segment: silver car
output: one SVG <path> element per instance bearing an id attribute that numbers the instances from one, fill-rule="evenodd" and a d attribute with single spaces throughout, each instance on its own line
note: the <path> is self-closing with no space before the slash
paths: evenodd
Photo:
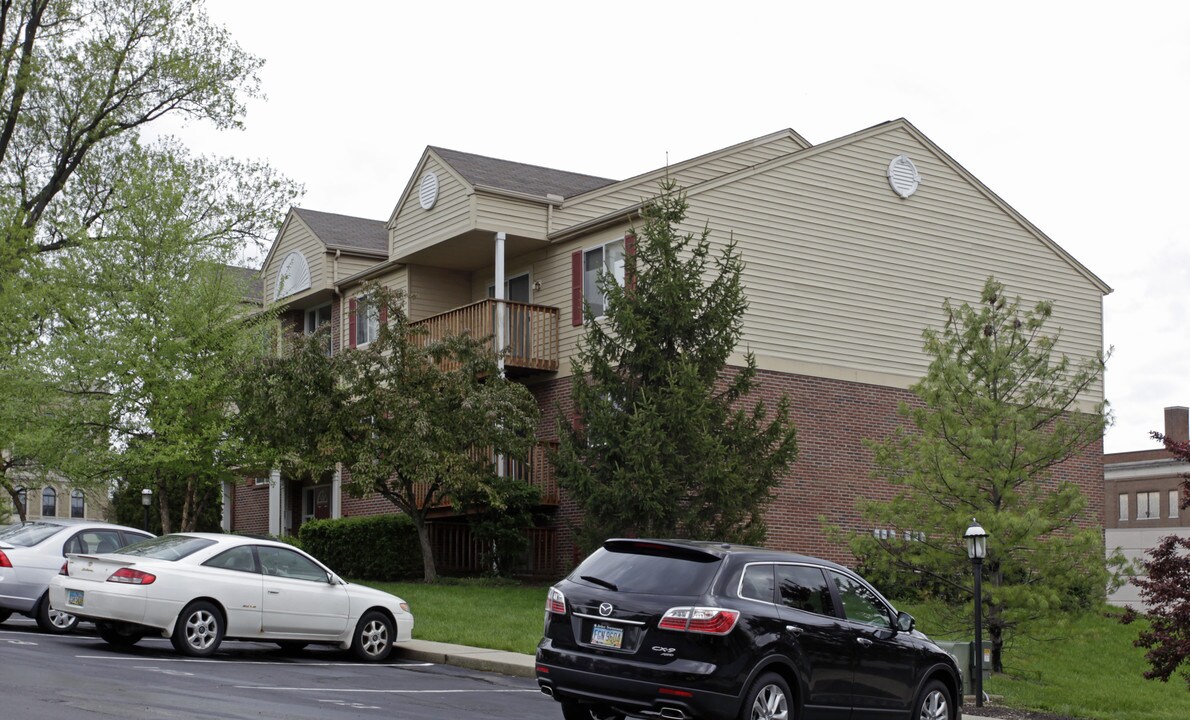
<path id="1" fill-rule="evenodd" d="M 74 615 L 50 609 L 47 590 L 51 579 L 61 571 L 67 553 L 101 553 L 114 551 L 134 542 L 153 537 L 149 532 L 99 521 L 61 518 L 46 518 L 41 520 L 12 525 L 0 532 L 0 622 L 4 622 L 15 612 L 32 617 L 43 631 L 54 633 L 70 632 L 78 625 L 78 619 Z"/>

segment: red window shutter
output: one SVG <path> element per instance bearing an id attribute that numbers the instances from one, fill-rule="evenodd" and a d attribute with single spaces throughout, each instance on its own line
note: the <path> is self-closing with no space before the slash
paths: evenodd
<path id="1" fill-rule="evenodd" d="M 349 302 L 349 347 L 356 347 L 357 327 L 357 298 L 351 298 Z"/>
<path id="2" fill-rule="evenodd" d="M 581 250 L 572 252 L 572 326 L 580 326 L 583 322 L 583 254 Z"/>

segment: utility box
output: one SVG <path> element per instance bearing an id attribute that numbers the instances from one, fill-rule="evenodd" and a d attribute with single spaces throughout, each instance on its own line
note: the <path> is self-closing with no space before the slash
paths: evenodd
<path id="1" fill-rule="evenodd" d="M 964 696 L 973 696 L 975 692 L 973 680 L 975 671 L 974 641 L 965 642 L 957 641 L 935 641 L 938 646 L 955 657 L 962 674 L 963 692 Z M 982 667 L 985 686 L 990 674 L 990 663 L 985 661 Z M 985 657 L 991 648 L 984 646 Z"/>

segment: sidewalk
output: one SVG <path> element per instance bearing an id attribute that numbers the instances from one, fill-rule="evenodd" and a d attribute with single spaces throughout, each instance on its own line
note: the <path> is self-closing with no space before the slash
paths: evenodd
<path id="1" fill-rule="evenodd" d="M 428 662 L 451 665 L 470 669 L 528 678 L 534 677 L 534 659 L 532 655 L 419 640 L 394 644 L 394 653 L 401 659 L 418 662 Z M 1000 720 L 994 713 L 994 709 L 979 708 L 977 714 L 973 697 L 966 697 L 962 717 L 983 720 Z"/>

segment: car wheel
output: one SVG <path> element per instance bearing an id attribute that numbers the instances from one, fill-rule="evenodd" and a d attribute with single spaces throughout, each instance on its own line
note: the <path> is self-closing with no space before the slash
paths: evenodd
<path id="1" fill-rule="evenodd" d="M 35 619 L 38 626 L 43 632 L 59 634 L 73 631 L 77 626 L 79 622 L 78 618 L 74 615 L 56 610 L 49 607 L 48 593 L 39 600 L 35 610 Z"/>
<path id="2" fill-rule="evenodd" d="M 949 690 L 940 682 L 935 680 L 926 684 L 917 702 L 913 720 L 951 720 L 951 700 Z"/>
<path id="3" fill-rule="evenodd" d="M 561 702 L 564 720 L 624 720 L 624 715 L 602 706 L 570 702 Z"/>
<path id="4" fill-rule="evenodd" d="M 6 609 L 0 609 L 0 623 L 5 622 L 11 615 L 13 611 Z"/>
<path id="5" fill-rule="evenodd" d="M 753 684 L 747 693 L 739 716 L 740 720 L 790 720 L 793 716 L 790 706 L 792 697 L 787 682 L 777 674 L 767 673 L 760 676 Z"/>
<path id="6" fill-rule="evenodd" d="M 215 653 L 223 639 L 224 625 L 221 613 L 212 603 L 205 601 L 196 601 L 187 606 L 179 616 L 171 640 L 172 644 L 178 652 L 193 657 L 209 657 Z"/>
<path id="7" fill-rule="evenodd" d="M 393 623 L 386 615 L 378 611 L 370 610 L 362 616 L 355 630 L 352 645 L 352 651 L 357 659 L 367 662 L 380 662 L 387 658 L 392 649 L 392 645 L 395 634 Z"/>
<path id="8" fill-rule="evenodd" d="M 97 634 L 107 643 L 116 647 L 131 647 L 138 643 L 146 634 L 142 631 L 132 629 L 126 626 L 100 622 L 96 624 Z"/>

